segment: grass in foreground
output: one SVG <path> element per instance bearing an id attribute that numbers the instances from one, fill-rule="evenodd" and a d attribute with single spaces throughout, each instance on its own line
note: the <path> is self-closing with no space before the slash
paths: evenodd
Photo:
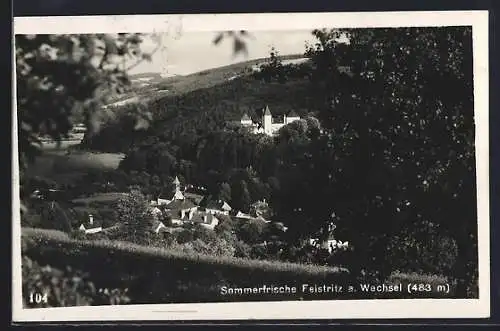
<path id="1" fill-rule="evenodd" d="M 99 287 L 112 288 L 127 288 L 132 304 L 249 301 L 355 299 L 392 298 L 453 297 L 453 286 L 450 293 L 438 293 L 436 287 L 446 280 L 435 276 L 395 274 L 388 283 L 403 283 L 405 288 L 409 282 L 432 283 L 433 291 L 418 293 L 398 293 L 382 294 L 361 292 L 359 282 L 346 270 L 341 268 L 299 264 L 191 254 L 172 250 L 141 246 L 125 242 L 99 240 L 93 241 L 72 239 L 66 234 L 56 231 L 27 228 L 22 228 L 23 254 L 43 265 L 64 269 L 68 266 L 89 273 L 89 279 Z M 287 286 L 297 288 L 297 293 L 267 294 L 224 295 L 222 291 L 223 287 L 230 288 L 260 287 L 264 285 L 269 286 Z M 322 293 L 305 293 L 301 291 L 303 284 L 330 285 L 341 285 L 345 290 L 350 286 L 357 290 L 352 292 Z"/>

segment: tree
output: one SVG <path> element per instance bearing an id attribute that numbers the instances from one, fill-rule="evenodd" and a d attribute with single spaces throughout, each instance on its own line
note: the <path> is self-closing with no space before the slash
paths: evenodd
<path id="1" fill-rule="evenodd" d="M 101 106 L 112 97 L 123 92 L 129 84 L 127 70 L 143 59 L 149 58 L 149 54 L 143 54 L 140 47 L 144 37 L 140 34 L 83 34 L 79 35 L 15 35 L 16 57 L 16 81 L 18 116 L 20 158 L 22 167 L 34 156 L 40 141 L 38 138 L 47 136 L 58 141 L 70 131 L 75 121 L 83 121 L 87 126 L 90 136 L 99 128 L 99 117 L 103 114 Z M 126 62 L 126 58 L 131 58 L 135 63 Z"/>
<path id="2" fill-rule="evenodd" d="M 236 183 L 234 188 L 232 190 L 232 203 L 233 207 L 240 210 L 244 212 L 248 212 L 250 207 L 251 202 L 250 199 L 250 195 L 247 182 L 244 180 L 240 180 L 240 181 Z"/>
<path id="3" fill-rule="evenodd" d="M 354 29 L 330 31 L 324 30 L 313 31 L 319 42 L 308 50 L 316 66 L 312 79 L 323 102 L 320 118 L 328 133 L 328 144 L 333 146 L 337 172 L 330 173 L 334 183 L 331 193 L 332 206 L 338 211 L 339 227 L 356 229 L 350 233 L 356 244 L 359 261 L 370 261 L 375 253 L 373 262 L 390 267 L 390 261 L 384 261 L 384 254 L 391 237 L 405 229 L 416 229 L 423 224 L 435 223 L 442 235 L 450 234 L 457 245 L 458 255 L 453 274 L 458 279 L 460 295 L 465 295 L 466 287 L 477 274 L 477 218 L 475 206 L 475 171 L 472 75 L 472 36 L 470 27 L 444 27 L 440 28 Z M 348 36 L 349 44 L 338 41 L 341 35 Z"/>
<path id="4" fill-rule="evenodd" d="M 231 201 L 231 187 L 228 182 L 225 182 L 221 183 L 218 196 L 220 200 L 227 202 Z"/>
<path id="5" fill-rule="evenodd" d="M 101 124 L 113 113 L 112 109 L 102 107 L 118 95 L 128 91 L 129 84 L 128 71 L 144 60 L 151 60 L 152 54 L 161 47 L 161 34 L 119 33 L 115 34 L 24 35 L 15 35 L 16 65 L 16 81 L 18 128 L 18 141 L 20 165 L 20 181 L 22 185 L 26 168 L 41 151 L 41 138 L 48 138 L 58 142 L 69 133 L 75 123 L 83 122 L 87 128 L 85 141 L 89 141 L 101 128 Z M 147 126 L 151 119 L 151 114 L 143 107 L 131 107 L 126 115 L 134 124 L 137 129 Z M 224 33 L 213 41 L 217 44 L 225 37 L 234 38 L 234 53 L 246 52 L 246 31 Z M 147 54 L 140 47 L 147 36 L 157 43 L 155 49 Z"/>
<path id="6" fill-rule="evenodd" d="M 123 226 L 125 239 L 135 243 L 144 243 L 151 231 L 154 219 L 147 200 L 141 192 L 137 190 L 132 190 L 128 195 L 119 199 L 116 204 L 116 208 L 115 219 Z"/>

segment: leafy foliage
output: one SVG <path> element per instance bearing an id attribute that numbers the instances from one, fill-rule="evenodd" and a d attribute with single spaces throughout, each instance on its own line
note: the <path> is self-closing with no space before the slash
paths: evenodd
<path id="1" fill-rule="evenodd" d="M 323 124 L 331 134 L 327 144 L 334 148 L 334 169 L 329 190 L 335 195 L 332 205 L 340 219 L 339 227 L 356 229 L 356 234 L 351 237 L 358 251 L 384 258 L 385 243 L 405 228 L 415 229 L 422 224 L 434 223 L 443 235 L 450 235 L 458 246 L 458 256 L 453 274 L 460 280 L 459 289 L 463 292 L 477 270 L 476 243 L 477 217 L 475 208 L 469 208 L 476 201 L 472 75 L 472 42 L 471 29 L 467 27 L 448 27 L 444 28 L 416 28 L 313 31 L 319 42 L 308 51 L 316 67 L 312 81 L 323 94 L 324 105 L 319 116 Z M 337 38 L 347 34 L 350 43 L 340 43 Z M 367 240 L 371 236 L 378 236 L 377 243 Z"/>
<path id="2" fill-rule="evenodd" d="M 139 34 L 97 35 L 15 35 L 16 57 L 16 83 L 19 126 L 19 148 L 24 166 L 39 142 L 39 137 L 48 136 L 57 141 L 66 135 L 76 121 L 86 122 L 90 133 L 95 132 L 100 124 L 98 110 L 107 99 L 118 93 L 122 93 L 130 83 L 126 71 L 131 61 L 125 62 L 129 58 L 139 62 L 144 56 L 140 47 L 143 37 Z"/>
<path id="3" fill-rule="evenodd" d="M 22 265 L 23 299 L 23 307 L 28 308 L 64 307 L 73 306 L 102 305 L 116 305 L 129 303 L 130 299 L 127 295 L 127 290 L 118 289 L 98 288 L 89 280 L 89 275 L 80 271 L 74 270 L 69 266 L 64 270 L 55 269 L 48 266 L 41 266 L 36 262 L 27 257 L 23 257 Z M 34 296 L 38 295 L 39 299 Z"/>
<path id="4" fill-rule="evenodd" d="M 151 232 L 153 225 L 153 221 L 154 219 L 149 204 L 149 202 L 140 191 L 133 190 L 128 194 L 117 201 L 116 206 L 115 220 L 121 225 L 122 225 L 125 232 L 123 235 L 125 239 L 135 243 L 140 243 L 144 241 Z"/>

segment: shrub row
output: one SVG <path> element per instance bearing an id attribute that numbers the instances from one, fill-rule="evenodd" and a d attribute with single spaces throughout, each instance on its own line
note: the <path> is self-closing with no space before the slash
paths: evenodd
<path id="1" fill-rule="evenodd" d="M 74 240 L 56 231 L 28 228 L 22 230 L 23 244 L 23 254 L 43 265 L 64 269 L 70 266 L 75 269 L 82 270 L 89 274 L 89 279 L 99 288 L 127 288 L 131 304 L 166 303 L 186 303 L 248 301 L 342 299 L 376 298 L 380 297 L 393 298 L 444 297 L 435 291 L 409 295 L 404 293 L 381 294 L 373 293 L 364 293 L 359 290 L 359 280 L 355 280 L 346 269 L 331 267 L 265 261 L 182 253 L 177 251 L 140 246 L 124 242 L 104 240 Z M 296 287 L 297 292 L 281 294 L 271 293 L 261 293 L 242 295 L 226 295 L 222 289 L 265 286 L 269 287 L 280 286 Z M 342 292 L 314 293 L 302 292 L 303 284 L 323 286 L 342 286 Z M 356 290 L 351 292 L 347 291 L 350 285 Z M 401 281 L 402 277 L 400 274 L 394 281 Z M 428 279 L 422 278 L 420 282 L 425 283 Z M 437 283 L 444 280 L 436 278 Z"/>

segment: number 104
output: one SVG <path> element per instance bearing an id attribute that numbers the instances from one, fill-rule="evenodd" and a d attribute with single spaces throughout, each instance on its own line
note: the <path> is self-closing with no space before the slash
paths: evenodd
<path id="1" fill-rule="evenodd" d="M 40 293 L 34 292 L 36 293 L 31 292 L 29 296 L 29 302 L 32 303 L 40 304 L 41 303 L 47 303 L 48 301 L 48 297 L 47 293 L 42 294 Z"/>

